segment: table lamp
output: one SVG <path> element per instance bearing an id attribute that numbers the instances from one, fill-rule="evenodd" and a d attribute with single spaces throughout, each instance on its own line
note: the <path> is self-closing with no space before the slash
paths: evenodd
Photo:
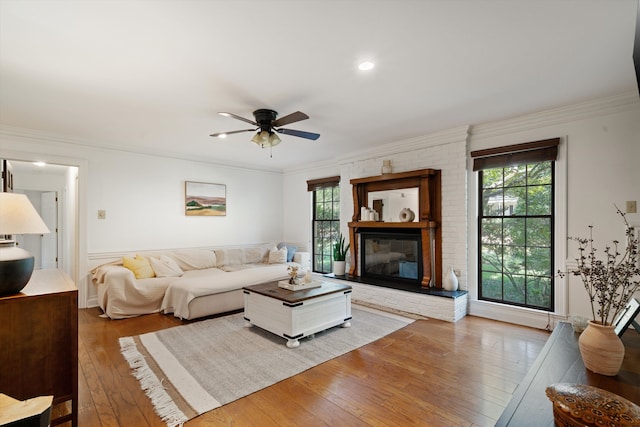
<path id="1" fill-rule="evenodd" d="M 0 235 L 29 234 L 47 234 L 49 230 L 27 197 L 23 194 L 0 192 Z M 6 295 L 18 293 L 24 288 L 31 277 L 34 266 L 34 256 L 27 251 L 16 246 L 14 240 L 0 240 L 0 295 Z"/>

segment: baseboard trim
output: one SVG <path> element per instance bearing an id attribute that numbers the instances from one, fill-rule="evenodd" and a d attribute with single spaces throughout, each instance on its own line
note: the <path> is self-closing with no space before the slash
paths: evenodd
<path id="1" fill-rule="evenodd" d="M 86 303 L 86 307 L 83 308 L 89 308 L 98 307 L 99 305 L 97 299 L 98 298 L 94 296 L 94 297 L 89 298 Z"/>
<path id="2" fill-rule="evenodd" d="M 489 319 L 541 329 L 545 329 L 552 330 L 559 321 L 565 321 L 566 317 L 547 312 L 519 307 L 475 300 L 469 302 L 469 314 L 474 316 L 487 318 Z"/>

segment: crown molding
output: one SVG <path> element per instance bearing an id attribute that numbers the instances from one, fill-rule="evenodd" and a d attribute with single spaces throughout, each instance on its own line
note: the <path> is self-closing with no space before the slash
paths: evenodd
<path id="1" fill-rule="evenodd" d="M 283 174 L 286 175 L 297 174 L 295 173 L 306 172 L 309 176 L 308 172 L 315 171 L 325 170 L 330 169 L 335 169 L 337 173 L 339 165 L 335 160 L 327 160 L 297 165 L 293 167 L 283 169 Z"/>
<path id="2" fill-rule="evenodd" d="M 466 144 L 469 134 L 469 126 L 465 125 L 435 133 L 404 140 L 383 144 L 363 152 L 355 152 L 336 157 L 336 161 L 340 164 L 344 164 L 384 157 L 447 144 L 464 142 Z"/>
<path id="3" fill-rule="evenodd" d="M 556 108 L 546 110 L 496 122 L 472 125 L 469 134 L 472 139 L 483 139 L 523 131 L 591 118 L 593 117 L 635 110 L 640 110 L 640 98 L 637 92 L 632 91 Z"/>
<path id="4" fill-rule="evenodd" d="M 59 147 L 76 147 L 95 152 L 103 151 L 122 152 L 133 154 L 142 155 L 201 163 L 218 167 L 230 169 L 249 170 L 256 172 L 281 175 L 283 170 L 273 168 L 262 168 L 237 162 L 230 162 L 226 161 L 222 163 L 213 159 L 204 159 L 200 156 L 192 156 L 176 152 L 139 149 L 134 149 L 101 142 L 100 146 L 93 145 L 82 139 L 72 137 L 55 135 L 48 133 L 31 129 L 21 128 L 4 125 L 0 125 L 0 147 L 3 140 L 18 139 L 36 143 L 46 143 L 48 147 L 56 146 Z"/>
<path id="5" fill-rule="evenodd" d="M 289 174 L 304 171 L 323 169 L 333 167 L 339 167 L 352 163 L 385 157 L 452 143 L 459 143 L 463 142 L 466 144 L 469 137 L 469 126 L 465 125 L 430 134 L 404 140 L 382 144 L 364 151 L 357 151 L 335 156 L 333 160 L 306 164 L 291 168 L 285 170 L 285 174 Z"/>

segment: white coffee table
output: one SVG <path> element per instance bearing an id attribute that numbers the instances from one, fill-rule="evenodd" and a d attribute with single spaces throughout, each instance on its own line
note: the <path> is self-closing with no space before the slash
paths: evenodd
<path id="1" fill-rule="evenodd" d="M 322 287 L 293 291 L 278 287 L 277 282 L 244 287 L 244 317 L 249 325 L 254 325 L 287 339 L 286 347 L 292 348 L 300 346 L 299 339 L 336 326 L 351 327 L 351 286 L 329 282 L 322 282 Z"/>

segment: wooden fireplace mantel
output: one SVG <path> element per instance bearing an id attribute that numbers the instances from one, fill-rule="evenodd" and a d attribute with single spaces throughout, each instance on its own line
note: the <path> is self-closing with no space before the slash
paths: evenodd
<path id="1" fill-rule="evenodd" d="M 358 242 L 355 234 L 368 229 L 382 230 L 405 229 L 419 229 L 421 236 L 423 275 L 420 286 L 426 287 L 433 286 L 437 288 L 442 288 L 442 255 L 441 208 L 441 171 L 436 169 L 423 169 L 413 171 L 360 178 L 350 180 L 352 186 L 354 211 L 352 221 L 348 223 L 350 242 L 350 267 L 349 274 L 356 276 L 358 271 L 357 264 Z M 401 222 L 359 221 L 361 207 L 367 207 L 369 192 L 403 189 L 405 188 L 418 188 L 419 211 L 415 222 Z M 434 267 L 432 269 L 432 255 Z"/>

